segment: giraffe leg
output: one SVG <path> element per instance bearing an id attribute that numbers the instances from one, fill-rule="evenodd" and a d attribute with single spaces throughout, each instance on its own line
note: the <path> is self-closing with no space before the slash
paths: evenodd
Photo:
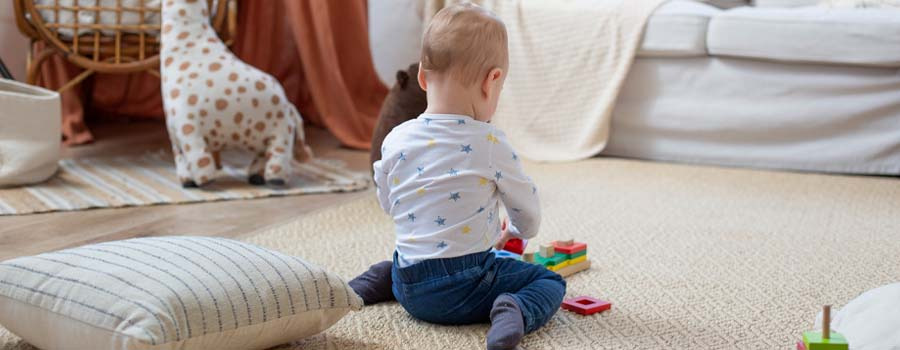
<path id="1" fill-rule="evenodd" d="M 264 173 L 265 161 L 264 155 L 260 154 L 255 157 L 252 161 L 248 170 L 248 176 L 249 174 L 248 182 L 253 185 L 264 185 L 265 183 Z"/>
<path id="2" fill-rule="evenodd" d="M 216 167 L 213 152 L 212 154 L 204 144 L 204 147 L 195 147 L 189 159 L 189 164 L 192 168 L 192 178 L 198 186 L 203 186 L 211 182 L 215 177 L 216 171 Z"/>
<path id="3" fill-rule="evenodd" d="M 189 162 L 187 160 L 186 150 L 183 149 L 181 140 L 176 135 L 175 130 L 170 127 L 168 131 L 170 138 L 170 142 L 172 147 L 172 151 L 176 167 L 176 176 L 183 187 L 196 187 L 196 183 L 192 179 L 191 171 Z"/>
<path id="4" fill-rule="evenodd" d="M 291 163 L 293 156 L 291 151 L 292 147 L 293 135 L 290 134 L 276 137 L 268 144 L 266 153 L 268 157 L 265 166 L 265 180 L 270 184 L 278 186 L 282 186 L 286 184 L 289 179 L 291 172 Z M 288 147 L 278 146 L 284 144 L 284 140 L 280 137 L 288 137 L 287 141 Z"/>

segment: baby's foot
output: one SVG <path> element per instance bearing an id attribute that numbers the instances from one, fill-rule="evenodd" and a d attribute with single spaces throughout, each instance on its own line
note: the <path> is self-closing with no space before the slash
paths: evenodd
<path id="1" fill-rule="evenodd" d="M 348 283 L 353 290 L 363 299 L 365 305 L 370 305 L 382 302 L 391 301 L 395 300 L 392 290 L 392 281 L 391 277 L 392 269 L 392 261 L 382 261 L 371 266 L 368 271 L 355 278 Z"/>
<path id="2" fill-rule="evenodd" d="M 509 295 L 504 294 L 495 299 L 490 315 L 491 325 L 487 335 L 487 350 L 515 349 L 520 342 L 524 335 L 524 321 L 522 313 L 514 298 Z"/>

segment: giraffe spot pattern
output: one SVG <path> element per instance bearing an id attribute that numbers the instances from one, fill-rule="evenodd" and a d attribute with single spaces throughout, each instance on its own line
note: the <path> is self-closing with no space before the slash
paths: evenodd
<path id="1" fill-rule="evenodd" d="M 173 142 L 179 145 L 176 149 L 176 162 L 184 162 L 177 168 L 177 178 L 195 181 L 199 184 L 211 180 L 211 172 L 197 173 L 200 169 L 208 170 L 219 164 L 218 151 L 233 147 L 245 149 L 260 157 L 273 157 L 264 165 L 269 173 L 284 171 L 293 157 L 288 142 L 295 137 L 293 125 L 276 121 L 294 115 L 290 102 L 286 99 L 276 79 L 238 60 L 204 23 L 197 24 L 195 16 L 201 12 L 206 2 L 195 0 L 196 5 L 188 5 L 190 0 L 178 1 L 165 0 L 167 6 L 177 6 L 174 11 L 164 9 L 161 31 L 165 34 L 161 39 L 161 78 L 168 115 Z"/>

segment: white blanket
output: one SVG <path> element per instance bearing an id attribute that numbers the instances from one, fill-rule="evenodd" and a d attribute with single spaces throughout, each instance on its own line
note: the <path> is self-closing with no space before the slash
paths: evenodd
<path id="1" fill-rule="evenodd" d="M 639 46 L 645 23 L 653 12 L 664 0 L 482 0 L 476 2 L 493 11 L 505 21 L 509 35 L 510 69 L 505 88 L 493 122 L 506 132 L 511 142 L 521 155 L 538 161 L 568 161 L 588 158 L 602 151 L 607 142 L 612 109 L 617 96 Z M 428 0 L 424 6 L 426 23 L 438 10 L 449 4 L 463 2 L 458 0 Z"/>

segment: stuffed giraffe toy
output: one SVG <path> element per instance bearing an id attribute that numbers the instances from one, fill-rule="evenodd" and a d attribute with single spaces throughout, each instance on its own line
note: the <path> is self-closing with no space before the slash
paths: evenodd
<path id="1" fill-rule="evenodd" d="M 290 177 L 293 160 L 306 161 L 313 155 L 305 142 L 302 117 L 286 98 L 282 87 L 275 78 L 243 62 L 227 49 L 209 24 L 207 0 L 165 0 L 162 7 L 162 30 L 160 55 L 163 102 L 167 125 L 175 159 L 177 176 L 184 187 L 202 186 L 212 181 L 221 165 L 219 154 L 224 148 L 250 151 L 255 156 L 249 167 L 248 179 L 251 184 L 284 185 Z"/>

